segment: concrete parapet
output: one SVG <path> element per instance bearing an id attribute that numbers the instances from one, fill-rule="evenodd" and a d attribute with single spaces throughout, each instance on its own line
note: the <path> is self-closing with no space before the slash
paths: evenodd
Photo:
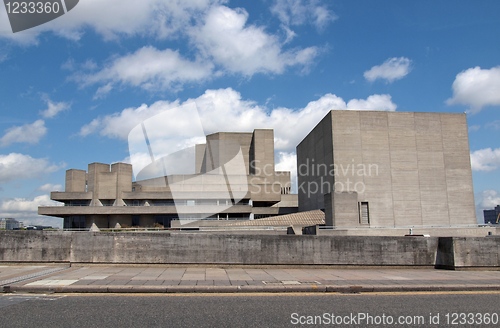
<path id="1" fill-rule="evenodd" d="M 300 236 L 288 235 L 230 235 L 224 234 L 145 232 L 114 233 L 92 232 L 4 231 L 0 233 L 0 262 L 61 262 L 84 263 L 147 264 L 219 264 L 254 265 L 331 265 L 354 266 L 433 266 L 447 268 L 478 267 L 499 267 L 500 237 L 494 236 L 480 238 L 396 237 L 354 236 L 322 236 L 306 235 Z"/>
<path id="2" fill-rule="evenodd" d="M 439 237 L 438 248 L 436 259 L 436 268 L 453 269 L 483 267 L 500 267 L 500 236 L 489 236 L 484 238 L 478 237 Z"/>

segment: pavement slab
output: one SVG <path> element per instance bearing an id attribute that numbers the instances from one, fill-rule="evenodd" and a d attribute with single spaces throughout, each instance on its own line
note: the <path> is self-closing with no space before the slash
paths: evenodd
<path id="1" fill-rule="evenodd" d="M 175 293 L 209 292 L 213 293 L 234 292 L 325 292 L 352 293 L 382 291 L 466 291 L 494 290 L 500 291 L 500 270 L 474 270 L 458 271 L 415 268 L 386 268 L 359 268 L 347 269 L 343 268 L 289 267 L 199 267 L 162 267 L 106 265 L 88 265 L 68 267 L 68 265 L 51 266 L 39 265 L 9 265 L 0 265 L 0 291 L 9 292 L 25 292 L 86 293 L 90 292 L 109 293 Z"/>

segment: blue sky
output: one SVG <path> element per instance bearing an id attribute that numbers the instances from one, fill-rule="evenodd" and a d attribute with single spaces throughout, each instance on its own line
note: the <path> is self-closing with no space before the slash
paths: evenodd
<path id="1" fill-rule="evenodd" d="M 74 9 L 58 19 L 29 30 L 12 34 L 4 7 L 0 5 L 0 217 L 14 217 L 29 223 L 61 224 L 61 220 L 42 218 L 36 215 L 36 206 L 50 204 L 49 191 L 63 189 L 65 170 L 71 168 L 85 169 L 90 162 L 108 163 L 128 160 L 127 136 L 130 130 L 143 120 L 183 103 L 196 102 L 206 132 L 225 131 L 250 131 L 254 128 L 275 128 L 276 160 L 280 169 L 294 169 L 295 147 L 329 109 L 363 109 L 468 113 L 469 133 L 477 213 L 500 203 L 500 19 L 500 1 L 362 1 L 266 0 L 244 1 L 202 0 L 171 1 L 167 0 L 81 0 Z"/>

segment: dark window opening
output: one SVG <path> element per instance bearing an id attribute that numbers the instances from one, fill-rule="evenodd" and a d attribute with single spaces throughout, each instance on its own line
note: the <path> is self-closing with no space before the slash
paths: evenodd
<path id="1" fill-rule="evenodd" d="M 363 225 L 367 225 L 370 223 L 369 216 L 369 209 L 368 202 L 360 202 L 359 205 L 359 223 Z"/>

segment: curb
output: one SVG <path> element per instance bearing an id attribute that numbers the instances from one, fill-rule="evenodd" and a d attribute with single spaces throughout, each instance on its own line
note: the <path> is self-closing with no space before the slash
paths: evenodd
<path id="1" fill-rule="evenodd" d="M 40 286 L 3 286 L 3 293 L 115 293 L 119 294 L 136 293 L 231 293 L 333 293 L 351 294 L 385 292 L 444 292 L 448 291 L 453 292 L 482 291 L 500 291 L 500 286 L 496 285 L 470 285 L 466 286 L 462 285 L 416 285 L 412 286 L 408 285 L 404 286 L 397 285 L 373 286 L 352 286 L 316 285 L 294 285 L 252 286 L 248 285 L 244 286 L 165 286 L 122 286 L 118 285 L 114 286 L 62 286 L 58 287 Z"/>

